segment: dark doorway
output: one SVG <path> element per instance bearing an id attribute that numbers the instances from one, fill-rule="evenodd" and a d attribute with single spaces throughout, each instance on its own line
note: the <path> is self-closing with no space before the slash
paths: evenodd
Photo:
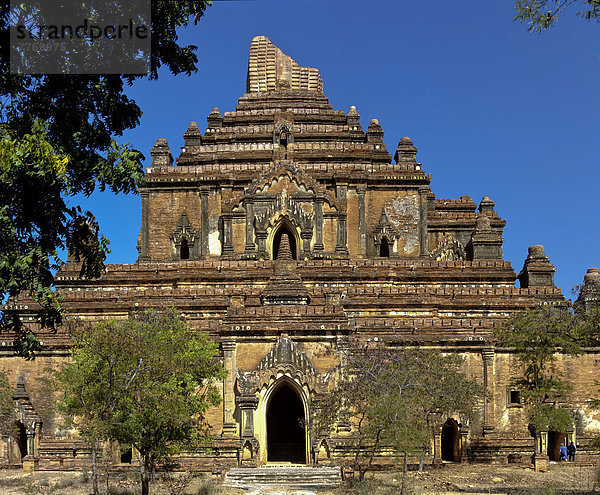
<path id="1" fill-rule="evenodd" d="M 121 464 L 131 464 L 132 462 L 132 447 L 130 447 L 126 449 L 121 451 L 120 460 Z"/>
<path id="2" fill-rule="evenodd" d="M 448 419 L 442 428 L 441 443 L 442 460 L 453 462 L 460 462 L 461 454 L 459 429 L 456 421 L 452 419 Z"/>
<path id="3" fill-rule="evenodd" d="M 296 246 L 296 241 L 295 237 L 286 225 L 282 225 L 275 234 L 273 241 L 273 259 L 277 259 L 279 256 L 279 250 L 281 242 L 282 235 L 287 235 L 288 237 L 292 258 L 295 260 L 297 259 Z"/>
<path id="4" fill-rule="evenodd" d="M 390 248 L 388 240 L 385 237 L 381 240 L 379 257 L 390 257 Z"/>
<path id="5" fill-rule="evenodd" d="M 554 431 L 549 431 L 548 434 L 547 449 L 547 453 L 549 460 L 554 461 L 560 461 L 560 446 L 565 445 L 565 434 L 560 432 Z"/>
<path id="6" fill-rule="evenodd" d="M 189 248 L 188 243 L 186 239 L 183 239 L 181 242 L 180 253 L 180 259 L 185 260 L 189 259 Z"/>
<path id="7" fill-rule="evenodd" d="M 14 441 L 13 446 L 9 454 L 10 458 L 10 462 L 17 464 L 22 462 L 23 458 L 28 455 L 27 444 L 27 435 L 26 430 L 23 424 L 19 421 L 14 423 L 13 428 L 13 432 L 12 436 Z"/>
<path id="8" fill-rule="evenodd" d="M 267 413 L 267 428 L 268 462 L 287 462 L 304 464 L 306 460 L 306 453 L 304 419 L 305 419 L 303 404 L 299 396 L 287 385 L 283 385 L 273 394 L 270 400 Z"/>

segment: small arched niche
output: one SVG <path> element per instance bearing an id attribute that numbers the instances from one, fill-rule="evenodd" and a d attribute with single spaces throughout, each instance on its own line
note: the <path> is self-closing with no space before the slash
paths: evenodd
<path id="1" fill-rule="evenodd" d="M 380 244 L 379 249 L 379 256 L 382 257 L 389 258 L 390 256 L 390 245 L 388 240 L 387 237 L 383 237 Z"/>
<path id="2" fill-rule="evenodd" d="M 190 257 L 190 251 L 187 239 L 182 239 L 180 247 L 180 259 L 183 260 L 188 260 Z"/>
<path id="3" fill-rule="evenodd" d="M 280 249 L 282 237 L 285 233 L 288 236 L 291 253 L 293 259 L 296 260 L 298 259 L 298 243 L 295 235 L 292 230 L 292 226 L 287 222 L 282 222 L 276 229 L 273 237 L 272 244 L 272 259 L 274 260 L 280 258 Z"/>
<path id="4" fill-rule="evenodd" d="M 283 148 L 287 148 L 288 144 L 288 134 L 285 130 L 280 133 L 279 143 Z"/>

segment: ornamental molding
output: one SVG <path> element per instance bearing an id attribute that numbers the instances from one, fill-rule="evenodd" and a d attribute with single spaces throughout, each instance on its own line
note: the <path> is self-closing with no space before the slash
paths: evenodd
<path id="1" fill-rule="evenodd" d="M 191 251 L 197 237 L 197 233 L 191 226 L 185 210 L 182 213 L 178 226 L 170 236 L 170 238 L 175 245 L 181 245 L 182 240 L 186 240 Z"/>
<path id="2" fill-rule="evenodd" d="M 303 387 L 307 387 L 309 391 L 325 391 L 332 372 L 322 375 L 317 372 L 308 357 L 300 351 L 294 342 L 288 337 L 279 337 L 276 343 L 255 369 L 250 372 L 237 371 L 237 387 L 241 395 L 248 395 L 257 393 L 262 389 L 268 386 L 282 376 L 286 376 L 294 380 Z"/>

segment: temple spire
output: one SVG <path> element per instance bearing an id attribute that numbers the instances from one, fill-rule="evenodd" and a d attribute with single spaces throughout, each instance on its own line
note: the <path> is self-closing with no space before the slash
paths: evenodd
<path id="1" fill-rule="evenodd" d="M 248 64 L 247 87 L 247 92 L 251 93 L 282 90 L 309 90 L 323 93 L 322 81 L 318 69 L 301 66 L 290 57 L 285 54 L 265 36 L 257 36 L 252 39 Z"/>

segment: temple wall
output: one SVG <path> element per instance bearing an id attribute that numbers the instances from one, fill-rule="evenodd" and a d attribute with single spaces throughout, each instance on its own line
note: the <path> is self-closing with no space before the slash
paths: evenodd
<path id="1" fill-rule="evenodd" d="M 389 222 L 398 235 L 398 241 L 395 249 L 391 255 L 403 258 L 415 258 L 419 256 L 420 250 L 419 225 L 420 224 L 419 197 L 418 191 L 411 189 L 404 190 L 400 189 L 391 190 L 385 189 L 367 189 L 365 198 L 366 212 L 367 243 L 373 244 L 372 235 L 379 224 L 384 208 Z"/>
<path id="2" fill-rule="evenodd" d="M 190 225 L 195 231 L 197 235 L 196 242 L 200 242 L 201 220 L 201 211 L 200 198 L 197 190 L 186 189 L 180 190 L 174 189 L 170 191 L 150 192 L 148 209 L 149 241 L 149 259 L 164 260 L 171 260 L 171 242 L 170 237 L 179 225 L 182 213 L 186 212 Z"/>

